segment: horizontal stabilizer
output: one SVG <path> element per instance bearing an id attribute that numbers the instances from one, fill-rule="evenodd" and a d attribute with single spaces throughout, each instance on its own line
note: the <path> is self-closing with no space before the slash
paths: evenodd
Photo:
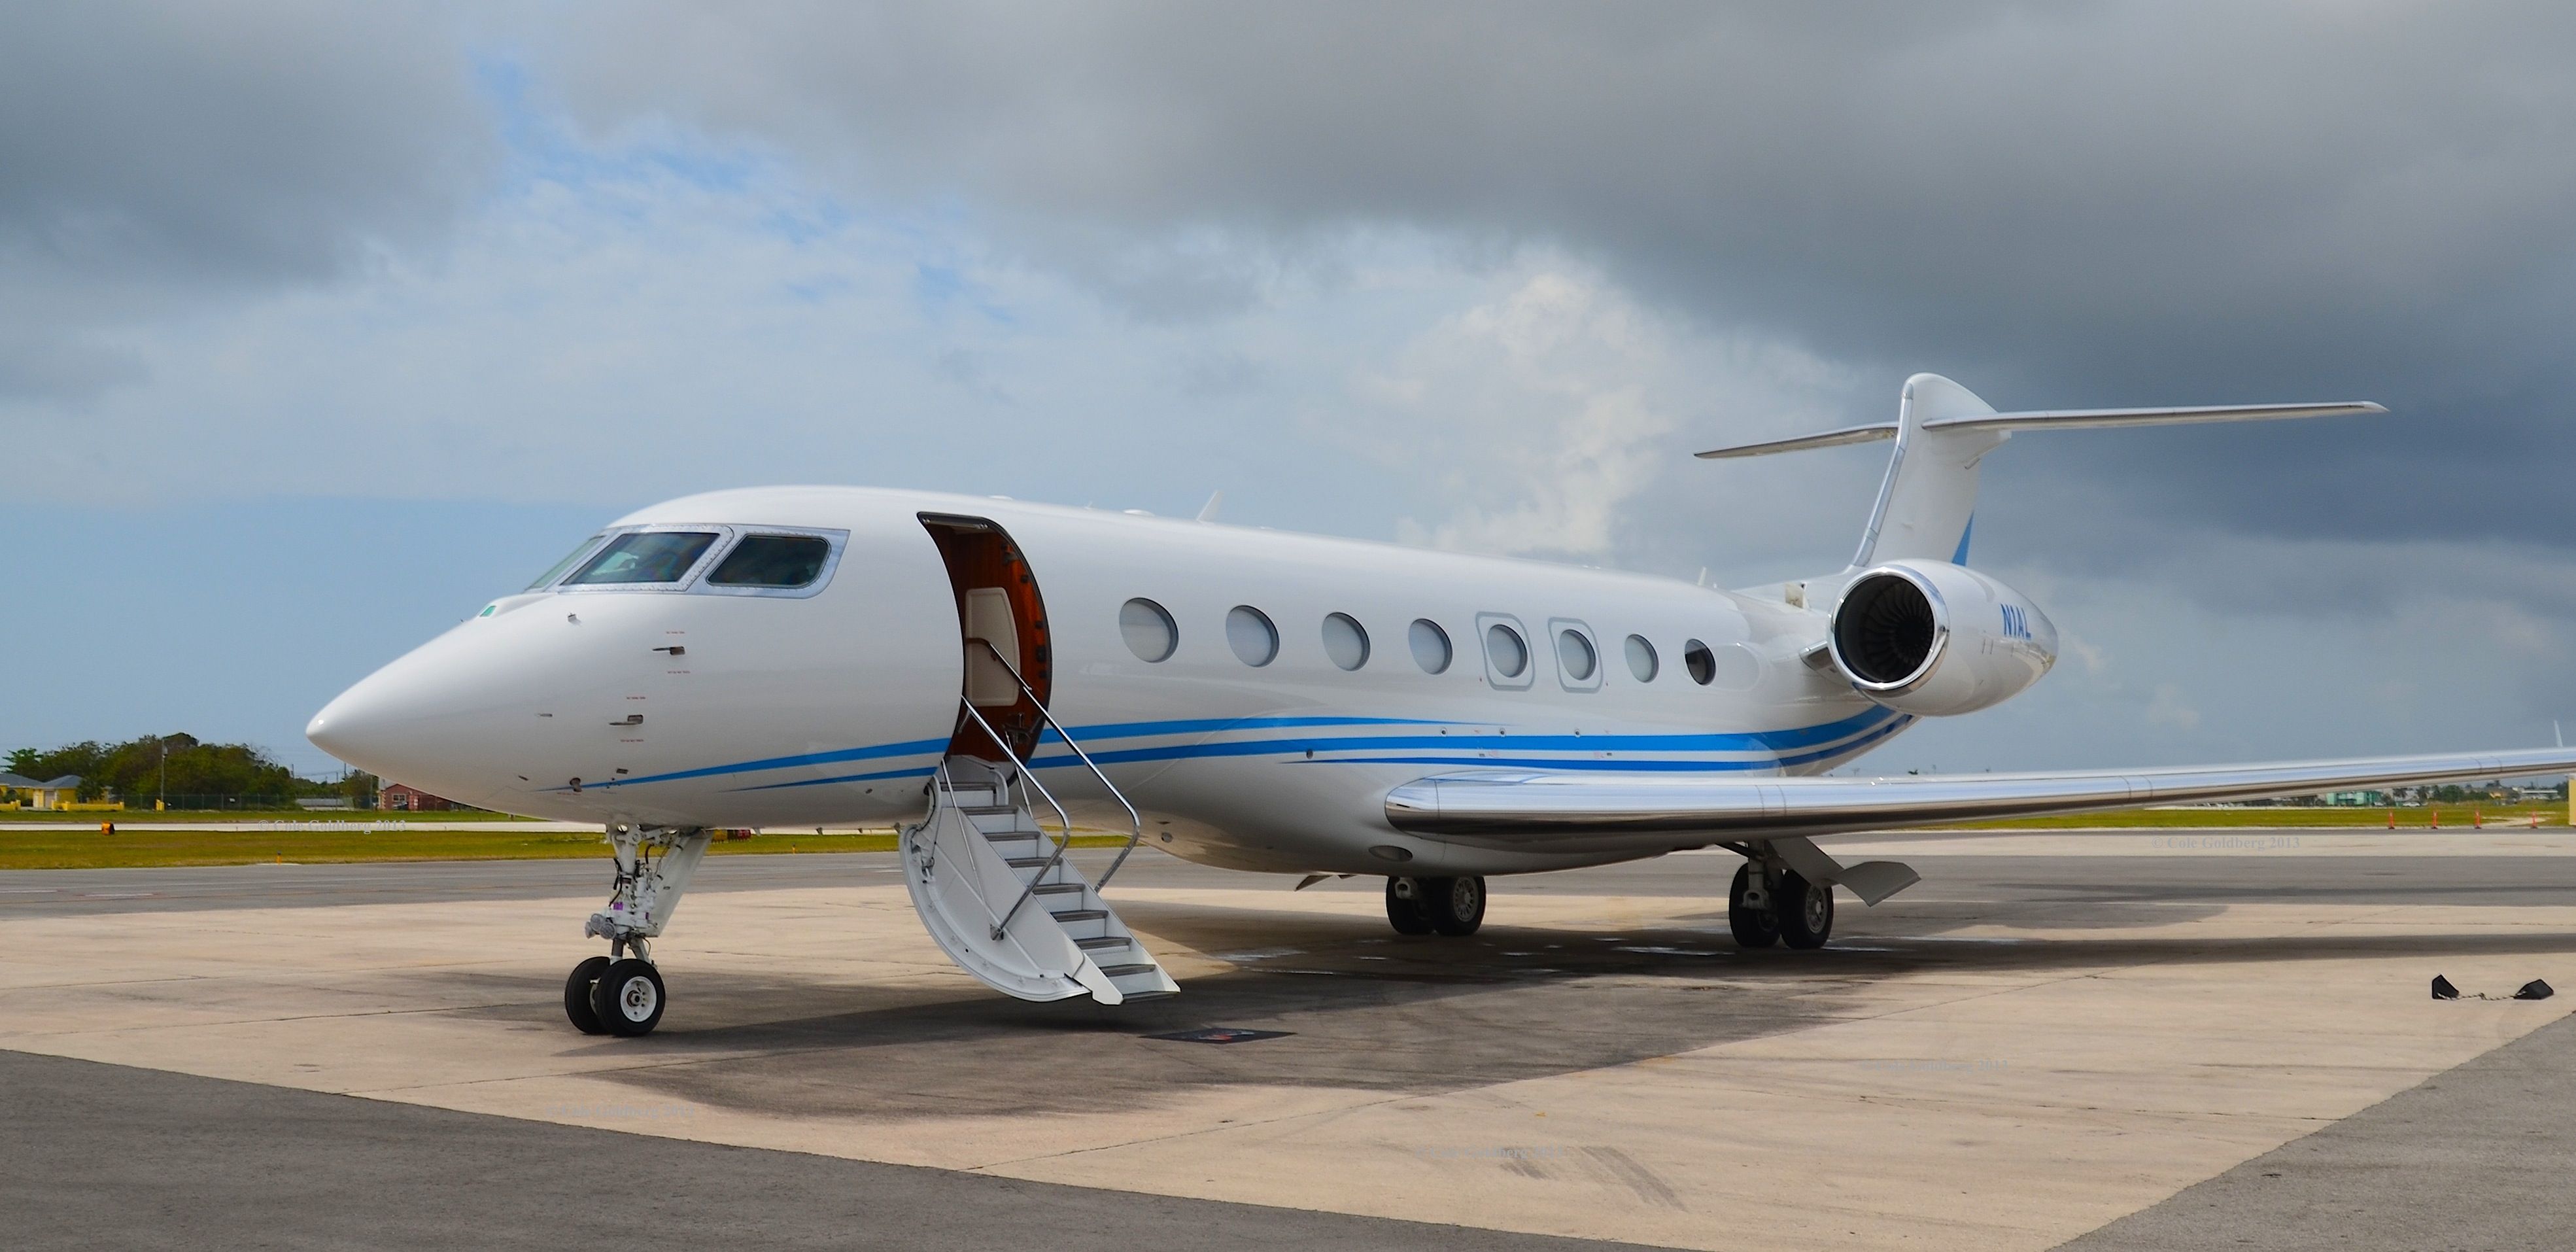
<path id="1" fill-rule="evenodd" d="M 1396 829 L 1421 834 L 1529 841 L 1619 833 L 1663 833 L 1752 838 L 1806 835 L 2160 805 L 2255 799 L 2333 791 L 2566 773 L 2576 769 L 2576 748 L 2505 752 L 2122 771 L 1898 776 L 1877 778 L 1708 776 L 1589 773 L 1580 775 L 1493 770 L 1427 777 L 1392 789 L 1385 802 L 1385 814 Z"/>
<path id="2" fill-rule="evenodd" d="M 1699 452 L 1695 456 L 1705 459 L 1724 459 L 1756 456 L 1874 441 L 1893 438 L 1900 427 L 1893 422 L 1849 427 L 1819 434 L 1728 447 Z"/>
<path id="3" fill-rule="evenodd" d="M 2042 429 L 2071 429 L 2257 421 L 2386 413 L 2384 406 L 2369 402 L 2335 402 L 2327 403 L 2030 411 L 1973 414 L 1921 421 L 1923 430 L 1994 431 L 2012 432 Z M 1900 431 L 1899 422 L 1853 426 L 1811 435 L 1730 446 L 1695 453 L 1701 459 L 1726 459 L 1758 456 L 1890 439 Z"/>
<path id="4" fill-rule="evenodd" d="M 2191 424 L 2379 414 L 2387 412 L 2383 406 L 2368 402 L 2336 402 L 2328 403 L 2035 411 L 2011 412 L 1933 419 L 1922 423 L 1925 430 L 1957 429 L 2011 431 Z"/>

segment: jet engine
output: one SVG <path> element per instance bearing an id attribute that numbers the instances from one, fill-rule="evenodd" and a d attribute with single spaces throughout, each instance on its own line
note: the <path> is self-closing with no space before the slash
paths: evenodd
<path id="1" fill-rule="evenodd" d="M 2057 636 L 2053 624 L 2021 595 L 1991 578 L 1952 563 L 1911 559 L 1887 563 L 1862 573 L 1846 586 L 1831 619 L 1827 641 L 1832 659 L 1854 687 L 1879 704 L 1918 716 L 1951 716 L 1988 708 L 2026 689 L 2050 669 L 2057 656 Z"/>

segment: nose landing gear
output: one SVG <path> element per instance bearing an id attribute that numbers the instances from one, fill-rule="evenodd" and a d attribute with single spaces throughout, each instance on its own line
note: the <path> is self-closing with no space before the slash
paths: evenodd
<path id="1" fill-rule="evenodd" d="M 662 932 L 710 842 L 705 829 L 611 827 L 607 831 L 618 871 L 608 907 L 592 915 L 584 933 L 609 940 L 610 954 L 586 958 L 572 970 L 565 985 L 564 1004 L 567 1019 L 583 1033 L 633 1037 L 648 1034 L 658 1025 L 668 999 L 664 983 L 650 957 L 649 940 Z"/>
<path id="2" fill-rule="evenodd" d="M 584 1034 L 632 1037 L 649 1033 L 659 1022 L 668 995 L 656 966 L 645 955 L 623 958 L 596 956 L 581 961 L 567 979 L 564 1002 L 567 1019 Z M 639 954 L 645 950 L 640 939 L 630 946 Z"/>

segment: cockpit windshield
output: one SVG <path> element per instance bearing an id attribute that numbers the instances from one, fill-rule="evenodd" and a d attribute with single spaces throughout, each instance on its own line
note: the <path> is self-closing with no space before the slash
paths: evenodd
<path id="1" fill-rule="evenodd" d="M 637 584 L 673 583 L 679 581 L 718 538 L 716 533 L 689 531 L 647 531 L 618 535 L 566 581 L 564 585 Z"/>
<path id="2" fill-rule="evenodd" d="M 600 539 L 601 535 L 594 535 L 585 540 L 530 584 L 525 590 L 535 591 L 550 585 L 583 557 L 588 554 Z"/>
<path id="3" fill-rule="evenodd" d="M 788 589 L 805 587 L 815 582 L 831 552 L 831 544 L 823 538 L 808 536 L 755 534 L 745 537 L 708 577 L 707 582 L 716 586 Z"/>

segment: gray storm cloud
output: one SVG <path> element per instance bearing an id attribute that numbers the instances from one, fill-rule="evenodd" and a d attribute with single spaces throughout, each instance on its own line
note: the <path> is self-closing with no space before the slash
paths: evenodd
<path id="1" fill-rule="evenodd" d="M 488 109 L 478 99 L 453 26 L 419 9 L 258 0 L 221 6 L 135 3 L 12 6 L 0 24 L 0 271 L 0 392 L 80 395 L 132 376 L 113 332 L 131 321 L 254 291 L 327 279 L 361 262 L 368 246 L 431 240 L 476 192 L 497 150 Z"/>
<path id="2" fill-rule="evenodd" d="M 1095 270 L 1103 236 L 1132 245 L 1203 227 L 1277 247 L 1356 224 L 1393 223 L 1570 248 L 1646 298 L 1721 327 L 1758 329 L 1859 368 L 1950 371 L 2009 407 L 2372 396 L 2408 417 L 2314 443 L 2258 431 L 2110 438 L 2020 454 L 2132 513 L 2171 505 L 2269 532 L 2524 536 L 2525 516 L 2503 501 L 2543 488 L 2576 448 L 2565 376 L 2576 256 L 2576 80 L 2563 69 L 2576 12 L 2550 5 L 2255 6 L 2156 2 L 2067 5 L 1251 5 L 671 7 L 616 22 L 583 18 L 550 42 L 577 105 L 602 122 L 662 109 L 783 144 L 878 191 L 973 195 L 1022 217 L 1021 245 L 1071 271 Z M 2351 484 L 2396 479 L 2465 504 L 2417 516 L 2360 506 Z"/>

